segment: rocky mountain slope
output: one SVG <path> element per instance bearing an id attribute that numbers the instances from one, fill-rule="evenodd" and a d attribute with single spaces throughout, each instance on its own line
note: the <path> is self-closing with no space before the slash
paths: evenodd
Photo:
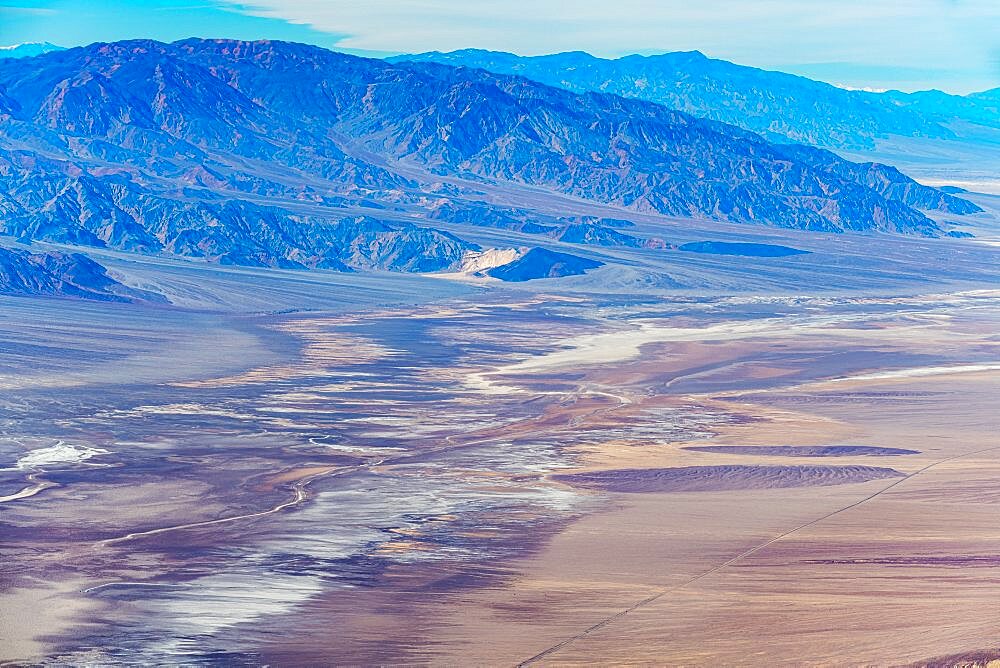
<path id="1" fill-rule="evenodd" d="M 991 129 L 996 139 L 1000 141 L 1000 112 L 994 91 L 967 96 L 950 95 L 936 90 L 909 94 L 892 91 L 883 94 L 842 88 L 798 76 L 738 65 L 731 62 L 709 58 L 699 52 L 679 52 L 650 56 L 632 55 L 610 61 L 579 52 L 523 57 L 507 53 L 471 49 L 447 53 L 433 52 L 396 57 L 392 62 L 432 62 L 483 69 L 496 73 L 518 75 L 576 92 L 600 91 L 654 102 L 694 115 L 733 124 L 776 141 L 791 141 L 832 148 L 873 148 L 875 139 L 894 135 L 943 139 L 958 138 L 964 131 L 953 126 L 956 119 Z"/>
<path id="2" fill-rule="evenodd" d="M 130 302 L 138 300 L 158 302 L 166 301 L 159 295 L 127 287 L 109 276 L 105 268 L 83 254 L 59 252 L 31 253 L 25 250 L 0 247 L 0 295 L 31 296 L 39 295 L 82 298 L 104 301 Z"/>
<path id="3" fill-rule="evenodd" d="M 551 192 L 642 212 L 833 232 L 849 230 L 938 235 L 942 230 L 913 204 L 957 212 L 976 208 L 953 195 L 924 187 L 881 165 L 856 165 L 815 149 L 773 144 L 752 133 L 645 102 L 597 93 L 577 94 L 522 78 L 432 64 L 393 64 L 291 43 L 188 40 L 171 44 L 131 41 L 57 51 L 33 58 L 0 60 L 0 233 L 25 241 L 43 240 L 148 253 L 168 253 L 252 266 L 431 271 L 456 269 L 468 252 L 484 250 L 454 234 L 434 229 L 436 220 L 472 226 L 509 227 L 547 243 L 666 247 L 664 240 L 638 237 L 618 230 L 626 221 L 553 215 L 495 201 L 507 191 Z M 564 268 L 587 265 L 559 260 Z"/>

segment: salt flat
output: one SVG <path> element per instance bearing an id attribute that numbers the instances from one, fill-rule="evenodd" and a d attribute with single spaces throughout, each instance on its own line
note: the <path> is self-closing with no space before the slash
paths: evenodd
<path id="1" fill-rule="evenodd" d="M 110 304 L 39 298 L 0 299 L 0 529 L 4 537 L 0 600 L 11 610 L 59 602 L 61 612 L 0 625 L 10 661 L 68 663 L 405 664 L 642 662 L 774 665 L 809 657 L 807 662 L 895 664 L 992 650 L 997 620 L 984 594 L 996 586 L 997 412 L 1000 306 L 995 248 L 966 240 L 905 240 L 873 259 L 870 236 L 817 237 L 768 231 L 768 241 L 811 248 L 812 255 L 773 259 L 612 250 L 623 264 L 582 276 L 517 285 L 459 282 L 432 276 L 349 275 L 222 268 L 169 259 L 102 258 L 127 286 L 160 289 L 174 304 Z M 929 278 L 927 268 L 944 255 L 948 270 Z M 665 273 L 679 280 L 645 283 L 637 277 Z"/>
<path id="2" fill-rule="evenodd" d="M 209 655 L 240 663 L 309 664 L 334 656 L 343 662 L 492 663 L 654 660 L 772 664 L 807 652 L 819 663 L 844 661 L 843 642 L 895 614 L 899 642 L 852 646 L 850 655 L 885 664 L 988 649 L 991 618 L 982 614 L 984 581 L 997 576 L 988 541 L 998 529 L 991 469 L 1000 448 L 995 439 L 997 295 L 983 291 L 859 297 L 758 296 L 643 299 L 507 290 L 375 309 L 252 314 L 140 309 L 122 312 L 134 335 L 117 339 L 112 358 L 80 363 L 44 336 L 64 337 L 60 318 L 73 318 L 78 350 L 96 350 L 108 327 L 78 304 L 43 300 L 51 326 L 31 330 L 39 365 L 33 375 L 16 374 L 4 397 L 2 526 L 8 545 L 0 575 L 10 604 L 48 596 L 38 577 L 56 584 L 69 612 L 40 624 L 37 634 L 16 645 L 21 661 L 53 656 L 69 662 L 186 661 Z M 188 348 L 157 345 L 165 337 L 208 332 L 218 343 L 193 360 Z M 947 590 L 948 629 L 929 628 L 927 606 Z M 110 365 L 137 365 L 150 370 L 124 386 L 110 381 Z M 635 484 L 590 484 L 625 472 Z M 825 615 L 830 608 L 864 612 L 849 620 Z M 29 498 L 10 498 L 31 483 L 44 486 Z M 958 585 L 948 570 L 967 562 Z M 792 464 L 780 447 L 801 450 Z M 328 642 L 320 629 L 339 628 Z"/>

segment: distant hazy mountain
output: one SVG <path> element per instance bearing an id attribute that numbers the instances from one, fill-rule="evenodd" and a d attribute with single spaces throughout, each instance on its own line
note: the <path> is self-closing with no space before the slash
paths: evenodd
<path id="1" fill-rule="evenodd" d="M 963 96 L 953 95 L 936 90 L 907 93 L 896 91 L 890 91 L 877 95 L 884 100 L 900 109 L 922 115 L 952 129 L 956 137 L 964 139 L 975 130 L 981 131 L 988 129 L 996 131 L 1000 126 L 1000 88 Z M 988 135 L 991 141 L 1000 143 L 1000 132 L 993 132 Z M 957 126 L 963 123 L 973 124 L 972 128 Z"/>
<path id="2" fill-rule="evenodd" d="M 247 265 L 421 271 L 455 268 L 477 245 L 432 227 L 434 219 L 475 226 L 512 225 L 521 232 L 583 245 L 663 245 L 660 240 L 640 239 L 612 229 L 623 221 L 558 219 L 483 201 L 483 186 L 513 191 L 528 186 L 645 212 L 825 231 L 859 230 L 937 235 L 939 227 L 915 206 L 962 212 L 976 209 L 966 201 L 916 183 L 889 167 L 852 164 L 821 150 L 769 143 L 752 133 L 645 102 L 604 94 L 577 94 L 522 78 L 432 64 L 392 64 L 291 43 L 188 40 L 171 44 L 131 41 L 58 51 L 33 58 L 0 60 L 0 234 L 150 253 L 165 252 Z M 531 262 L 553 258 L 535 253 Z M 560 260 L 563 267 L 586 265 Z"/>
<path id="3" fill-rule="evenodd" d="M 36 56 L 45 53 L 62 50 L 64 48 L 47 42 L 36 42 L 32 43 L 25 43 L 8 46 L 0 46 L 0 59 L 5 58 L 19 58 Z"/>
<path id="4" fill-rule="evenodd" d="M 955 138 L 965 131 L 954 126 L 956 119 L 984 125 L 998 131 L 995 136 L 1000 141 L 1000 118 L 995 91 L 964 97 L 934 91 L 910 94 L 891 92 L 884 94 L 845 89 L 793 75 L 747 67 L 706 57 L 699 52 L 680 52 L 651 56 L 634 55 L 614 60 L 600 59 L 585 53 L 575 52 L 533 57 L 470 49 L 448 53 L 435 52 L 391 58 L 393 62 L 411 61 L 430 62 L 485 69 L 499 74 L 514 74 L 577 92 L 600 91 L 654 102 L 701 117 L 733 124 L 777 141 L 787 140 L 831 148 L 872 148 L 876 138 L 898 135 L 910 137 Z"/>
<path id="5" fill-rule="evenodd" d="M 0 247 L 0 295 L 35 296 L 40 295 L 83 298 L 105 301 L 164 301 L 162 296 L 144 291 L 132 289 L 109 277 L 104 267 L 82 254 L 57 252 L 31 253 L 23 250 Z"/>
<path id="6" fill-rule="evenodd" d="M 972 94 L 966 98 L 982 102 L 991 105 L 996 105 L 1000 104 L 1000 87 Z"/>

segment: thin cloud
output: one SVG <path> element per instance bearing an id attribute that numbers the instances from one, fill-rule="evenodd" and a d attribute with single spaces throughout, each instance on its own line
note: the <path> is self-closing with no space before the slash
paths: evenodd
<path id="1" fill-rule="evenodd" d="M 834 3 L 809 3 L 798 0 L 702 0 L 696 4 L 685 0 L 505 0 L 501 2 L 458 0 L 259 0 L 234 2 L 219 0 L 248 14 L 283 20 L 342 35 L 338 47 L 383 52 L 413 52 L 476 47 L 532 55 L 577 49 L 608 57 L 678 50 L 702 50 L 710 55 L 773 69 L 801 63 L 843 62 L 923 69 L 961 71 L 966 78 L 989 79 L 993 74 L 992 54 L 1000 45 L 1000 3 L 995 0 L 844 0 Z"/>
<path id="2" fill-rule="evenodd" d="M 4 6 L 0 5 L 0 14 L 27 16 L 45 16 L 57 14 L 56 10 L 50 8 L 28 7 Z"/>

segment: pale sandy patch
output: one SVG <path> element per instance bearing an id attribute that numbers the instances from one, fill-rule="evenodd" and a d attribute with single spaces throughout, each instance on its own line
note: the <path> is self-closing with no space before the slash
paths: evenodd
<path id="1" fill-rule="evenodd" d="M 97 604 L 77 594 L 83 585 L 78 582 L 61 582 L 6 590 L 0 593 L 0 662 L 12 662 L 27 663 L 44 660 L 50 653 L 50 646 L 44 641 L 44 636 L 66 633 L 88 613 L 96 608 Z"/>

